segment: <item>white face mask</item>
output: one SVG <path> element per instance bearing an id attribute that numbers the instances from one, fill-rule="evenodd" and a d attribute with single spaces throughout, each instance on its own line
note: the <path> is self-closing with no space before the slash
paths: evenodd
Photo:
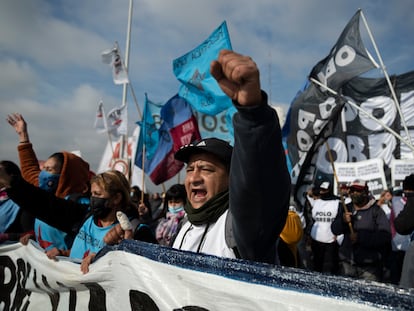
<path id="1" fill-rule="evenodd" d="M 169 212 L 173 214 L 177 214 L 179 212 L 184 210 L 184 209 L 183 205 L 168 205 L 168 208 Z"/>

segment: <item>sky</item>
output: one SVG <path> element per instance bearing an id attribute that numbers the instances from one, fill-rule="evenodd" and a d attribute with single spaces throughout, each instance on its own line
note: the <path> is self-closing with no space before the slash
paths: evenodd
<path id="1" fill-rule="evenodd" d="M 347 23 L 359 8 L 361 8 L 388 74 L 400 74 L 414 70 L 414 42 L 412 33 L 414 29 L 414 2 L 410 0 L 389 1 L 385 0 L 348 1 L 336 0 L 255 0 L 208 0 L 134 0 L 128 65 L 129 77 L 141 111 L 146 92 L 154 102 L 165 102 L 178 92 L 179 84 L 172 71 L 172 61 L 193 49 L 208 37 L 225 20 L 234 51 L 254 58 L 260 70 L 262 89 L 268 93 L 272 105 L 281 107 L 287 112 L 289 104 L 304 83 L 312 67 L 327 55 Z M 32 0 L 0 1 L 0 105 L 0 159 L 18 162 L 17 150 L 18 138 L 14 130 L 6 121 L 7 115 L 15 112 L 22 113 L 28 124 L 29 134 L 38 158 L 43 159 L 60 150 L 80 150 L 83 158 L 89 162 L 92 170 L 97 169 L 109 137 L 96 132 L 94 124 L 98 102 L 102 99 L 106 111 L 121 105 L 123 88 L 112 81 L 111 68 L 102 62 L 101 53 L 119 43 L 121 53 L 125 56 L 127 32 L 129 0 L 82 0 L 60 1 Z M 132 96 L 128 92 L 129 127 L 131 131 L 140 117 Z M 379 63 L 378 55 L 361 20 L 361 32 L 366 48 Z M 383 77 L 383 72 L 378 68 L 366 74 L 373 77 Z"/>

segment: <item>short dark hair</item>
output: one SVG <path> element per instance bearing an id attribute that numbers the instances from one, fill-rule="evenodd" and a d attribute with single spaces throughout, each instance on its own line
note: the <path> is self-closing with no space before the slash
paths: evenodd
<path id="1" fill-rule="evenodd" d="M 403 182 L 403 190 L 414 190 L 414 174 L 409 174 L 411 175 L 406 176 Z"/>
<path id="2" fill-rule="evenodd" d="M 174 184 L 168 189 L 165 195 L 165 201 L 168 202 L 168 200 L 175 199 L 182 199 L 184 203 L 186 202 L 187 198 L 185 187 L 183 184 Z"/>
<path id="3" fill-rule="evenodd" d="M 65 158 L 63 152 L 56 152 L 49 156 L 49 159 L 52 158 L 56 160 L 60 165 L 60 170 L 62 170 L 64 163 Z"/>
<path id="4" fill-rule="evenodd" d="M 21 172 L 19 167 L 18 166 L 18 165 L 11 161 L 7 160 L 2 160 L 1 162 L 0 160 L 0 165 L 4 167 L 5 171 L 8 175 L 15 176 L 21 176 Z"/>

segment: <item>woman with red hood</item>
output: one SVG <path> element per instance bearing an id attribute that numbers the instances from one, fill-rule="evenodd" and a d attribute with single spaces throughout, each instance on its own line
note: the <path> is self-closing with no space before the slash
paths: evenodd
<path id="1" fill-rule="evenodd" d="M 15 130 L 18 135 L 19 143 L 17 147 L 20 163 L 20 167 L 23 178 L 30 183 L 56 195 L 57 197 L 71 199 L 87 204 L 89 203 L 90 179 L 90 172 L 88 163 L 78 156 L 70 152 L 63 151 L 52 154 L 43 164 L 41 168 L 28 134 L 27 124 L 22 115 L 18 113 L 8 115 L 7 121 Z M 58 255 L 68 255 L 77 229 L 75 227 L 73 236 L 55 228 L 36 218 L 34 228 L 36 239 L 40 246 L 44 248 L 48 257 L 53 259 Z M 21 238 L 21 242 L 26 244 L 31 235 L 27 235 Z"/>

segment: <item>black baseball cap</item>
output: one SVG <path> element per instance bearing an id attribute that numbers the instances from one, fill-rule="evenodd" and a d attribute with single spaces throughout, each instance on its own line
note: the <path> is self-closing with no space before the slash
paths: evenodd
<path id="1" fill-rule="evenodd" d="M 228 167 L 230 166 L 231 159 L 233 147 L 226 141 L 220 139 L 214 138 L 205 138 L 187 145 L 182 146 L 175 154 L 175 159 L 183 162 L 188 163 L 190 156 L 194 154 L 205 153 L 209 153 L 214 155 L 220 160 Z"/>

